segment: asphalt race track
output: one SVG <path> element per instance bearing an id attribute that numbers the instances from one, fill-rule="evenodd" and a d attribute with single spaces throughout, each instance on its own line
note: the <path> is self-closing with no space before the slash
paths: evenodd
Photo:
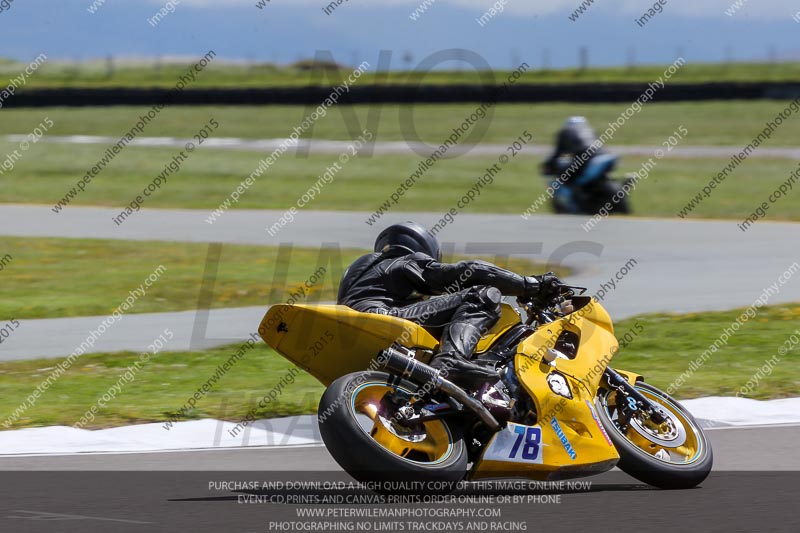
<path id="1" fill-rule="evenodd" d="M 214 449 L 162 452 L 17 456 L 0 456 L 0 472 L 9 470 L 44 471 L 213 471 L 254 471 L 277 472 L 283 471 L 338 472 L 339 468 L 322 445 L 302 446 L 250 446 L 237 449 Z M 800 426 L 794 425 L 776 426 L 778 425 L 735 428 L 707 429 L 715 455 L 714 468 L 719 471 L 744 471 L 763 472 L 800 471 L 800 456 L 796 452 Z"/>
<path id="2" fill-rule="evenodd" d="M 128 454 L 114 454 L 0 458 L 5 497 L 0 501 L 0 518 L 24 531 L 83 531 L 134 532 L 219 531 L 240 532 L 281 530 L 269 522 L 288 522 L 307 529 L 318 525 L 319 519 L 297 517 L 299 508 L 361 509 L 410 508 L 409 504 L 384 505 L 297 505 L 241 500 L 251 494 L 267 497 L 279 495 L 310 498 L 337 494 L 371 496 L 370 491 L 343 491 L 332 483 L 353 481 L 341 474 L 323 446 Z M 494 499 L 495 504 L 445 502 L 413 505 L 413 509 L 500 509 L 500 515 L 491 519 L 490 531 L 505 525 L 516 530 L 589 531 L 659 531 L 677 527 L 715 531 L 793 531 L 796 481 L 800 481 L 800 462 L 795 451 L 798 426 L 709 430 L 715 454 L 715 470 L 700 488 L 682 491 L 655 490 L 616 470 L 569 485 L 555 482 L 508 491 L 466 486 L 455 494 Z M 267 481 L 284 480 L 311 480 L 320 489 L 243 491 L 208 486 L 211 480 Z M 449 531 L 467 530 L 467 518 L 450 519 Z M 448 519 L 407 517 L 404 522 L 444 523 Z M 501 503 L 503 497 L 521 498 L 522 503 Z M 338 525 L 348 522 L 339 515 Z M 373 520 L 376 526 L 388 519 Z"/>
<path id="3" fill-rule="evenodd" d="M 493 509 L 502 513 L 482 525 L 468 524 L 468 518 L 405 517 L 389 531 L 444 531 L 475 530 L 662 531 L 677 528 L 711 531 L 794 531 L 794 508 L 800 471 L 796 442 L 800 434 L 798 425 L 709 430 L 715 453 L 715 471 L 699 490 L 673 491 L 654 490 L 618 471 L 587 479 L 592 485 L 558 486 L 492 493 L 493 504 L 294 505 L 273 503 L 239 503 L 242 491 L 209 490 L 210 480 L 344 479 L 324 447 L 267 447 L 151 453 L 0 457 L 4 492 L 0 505 L 0 518 L 12 531 L 215 532 L 354 530 L 355 522 L 369 522 L 373 530 L 388 527 L 384 519 L 351 519 L 338 517 L 325 526 L 318 518 L 298 517 L 298 509 Z M 510 253 L 563 264 L 575 269 L 568 281 L 589 287 L 593 294 L 632 258 L 637 263 L 602 300 L 615 318 L 656 311 L 686 312 L 749 306 L 795 262 L 796 224 L 759 222 L 743 236 L 733 221 L 692 221 L 641 219 L 608 219 L 588 233 L 580 228 L 586 218 L 542 215 L 525 220 L 516 215 L 463 215 L 439 234 L 443 242 L 455 243 L 456 250 L 488 255 Z M 264 229 L 281 215 L 277 211 L 230 211 L 212 226 L 205 222 L 206 212 L 183 210 L 142 210 L 123 227 L 108 225 L 113 209 L 72 207 L 57 216 L 48 206 L 0 206 L 0 233 L 14 236 L 128 239 L 275 245 L 369 247 L 377 230 L 364 223 L 368 213 L 305 212 L 272 239 Z M 81 329 L 96 326 L 98 317 L 27 322 L 30 334 L 0 353 L 0 359 L 64 355 L 80 342 Z M 127 316 L 115 336 L 96 349 L 134 349 L 151 336 L 148 327 L 162 328 L 165 320 L 178 325 L 176 341 L 191 347 L 196 320 L 193 312 Z M 210 345 L 244 338 L 264 309 L 244 308 L 212 312 L 203 342 Z M 391 213 L 379 225 L 409 218 L 433 226 L 440 216 L 432 213 Z M 800 301 L 800 283 L 785 283 L 768 303 Z M 44 345 L 34 332 L 46 330 L 63 345 Z M 312 493 L 330 496 L 338 491 L 322 489 Z M 516 503 L 504 503 L 505 496 L 523 498 Z"/>
<path id="4" fill-rule="evenodd" d="M 517 215 L 483 215 L 461 214 L 438 235 L 445 246 L 481 255 L 512 254 L 571 267 L 575 272 L 566 281 L 587 287 L 593 295 L 616 276 L 632 258 L 627 274 L 605 293 L 602 300 L 615 320 L 647 312 L 696 312 L 749 306 L 797 260 L 797 249 L 786 244 L 797 242 L 797 224 L 758 222 L 743 235 L 734 221 L 693 221 L 633 218 L 609 218 L 587 232 L 581 227 L 587 217 L 540 215 L 525 220 Z M 151 240 L 279 246 L 283 243 L 312 247 L 370 248 L 378 228 L 365 224 L 368 213 L 304 211 L 273 238 L 264 230 L 283 214 L 277 211 L 231 210 L 211 226 L 205 220 L 207 210 L 142 210 L 120 228 L 109 223 L 115 209 L 71 206 L 58 215 L 47 206 L 0 205 L 0 234 L 11 236 Z M 168 321 L 176 335 L 171 344 L 177 349 L 197 349 L 240 341 L 254 331 L 266 308 L 248 307 L 212 311 L 204 328 L 203 313 L 187 312 L 127 316 L 98 340 L 95 351 L 143 350 Z M 83 317 L 60 319 L 30 320 L 11 340 L 0 345 L 0 360 L 68 356 L 105 317 Z M 433 227 L 441 215 L 428 213 L 391 213 L 382 218 L 379 227 L 410 218 Z M 800 301 L 800 283 L 788 282 L 768 298 L 770 304 Z M 329 270 L 337 280 L 346 265 L 331 265 Z"/>

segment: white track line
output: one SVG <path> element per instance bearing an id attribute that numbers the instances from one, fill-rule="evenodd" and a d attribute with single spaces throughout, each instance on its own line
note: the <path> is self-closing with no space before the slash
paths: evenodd
<path id="1" fill-rule="evenodd" d="M 295 149 L 301 148 L 310 152 L 339 154 L 347 150 L 351 142 L 344 140 L 314 140 L 219 138 L 209 138 L 202 143 L 205 148 L 247 151 L 270 152 L 284 144 Z M 740 146 L 680 146 L 670 151 L 665 157 L 688 159 L 701 158 L 727 158 L 742 151 Z M 370 147 L 378 154 L 414 154 L 427 157 L 434 148 L 423 143 L 399 141 L 382 141 L 370 144 L 361 151 L 367 152 Z M 57 144 L 112 145 L 117 143 L 120 138 L 107 136 L 73 135 L 69 136 L 47 136 L 37 141 Z M 195 143 L 195 139 L 171 137 L 139 137 L 127 143 L 131 146 L 146 147 L 184 147 L 188 143 Z M 495 156 L 506 149 L 506 145 L 486 144 L 453 146 L 448 152 L 450 155 Z M 752 158 L 771 158 L 800 159 L 800 149 L 787 147 L 761 148 L 749 156 Z M 624 145 L 614 147 L 613 151 L 619 155 L 652 156 L 658 146 Z M 552 150 L 551 145 L 528 145 L 523 154 L 541 156 L 549 154 Z M 27 139 L 27 135 L 14 134 L 2 137 L 5 141 L 17 143 Z"/>

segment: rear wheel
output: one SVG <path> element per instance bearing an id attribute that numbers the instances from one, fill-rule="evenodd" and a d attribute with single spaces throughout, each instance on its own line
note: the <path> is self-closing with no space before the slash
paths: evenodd
<path id="1" fill-rule="evenodd" d="M 589 214 L 597 214 L 602 209 L 607 209 L 608 213 L 619 214 L 629 214 L 631 211 L 627 195 L 623 189 L 623 184 L 615 179 L 606 178 L 597 181 L 587 193 L 590 199 Z"/>
<path id="2" fill-rule="evenodd" d="M 467 470 L 467 451 L 459 428 L 440 419 L 432 420 L 409 427 L 399 424 L 395 418 L 396 408 L 391 400 L 395 392 L 412 398 L 418 386 L 403 380 L 399 381 L 382 372 L 361 372 L 343 376 L 332 383 L 324 393 L 319 406 L 320 432 L 326 447 L 339 465 L 359 481 L 410 480 L 457 482 L 463 478 Z"/>
<path id="3" fill-rule="evenodd" d="M 638 383 L 634 386 L 642 394 L 660 407 L 667 420 L 662 424 L 656 424 L 638 412 L 627 419 L 617 405 L 617 391 L 605 390 L 596 399 L 599 415 L 620 455 L 619 467 L 628 474 L 644 482 L 657 487 L 669 489 L 691 488 L 701 483 L 709 474 L 713 461 L 713 454 L 709 443 L 702 430 L 688 411 L 675 400 L 655 387 L 644 383 Z"/>

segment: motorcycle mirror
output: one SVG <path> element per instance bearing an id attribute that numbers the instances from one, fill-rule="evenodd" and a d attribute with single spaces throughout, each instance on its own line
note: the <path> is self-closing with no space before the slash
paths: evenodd
<path id="1" fill-rule="evenodd" d="M 589 289 L 585 287 L 571 286 L 566 286 L 570 289 L 575 292 L 579 295 L 582 295 Z"/>

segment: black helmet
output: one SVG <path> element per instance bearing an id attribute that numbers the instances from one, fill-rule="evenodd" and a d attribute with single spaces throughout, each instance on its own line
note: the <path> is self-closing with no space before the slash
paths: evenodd
<path id="1" fill-rule="evenodd" d="M 441 261 L 441 253 L 439 244 L 436 238 L 426 228 L 419 224 L 410 221 L 405 223 L 394 224 L 384 229 L 377 237 L 374 248 L 375 252 L 380 252 L 384 251 L 389 247 L 396 247 L 411 253 L 421 252 Z"/>

